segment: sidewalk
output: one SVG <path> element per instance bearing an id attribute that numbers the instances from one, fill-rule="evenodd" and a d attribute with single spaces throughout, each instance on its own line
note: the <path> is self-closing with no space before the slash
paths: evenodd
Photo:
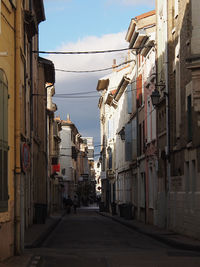
<path id="1" fill-rule="evenodd" d="M 174 232 L 151 225 L 145 224 L 136 220 L 130 219 L 132 220 L 127 220 L 124 218 L 117 215 L 113 215 L 107 212 L 99 212 L 98 210 L 98 213 L 120 223 L 137 231 L 141 233 L 149 236 L 153 238 L 170 246 L 174 247 L 178 249 L 182 249 L 200 252 L 200 241 L 179 234 Z"/>
<path id="2" fill-rule="evenodd" d="M 34 248 L 40 246 L 42 243 L 53 229 L 54 229 L 61 220 L 64 215 L 65 215 L 65 211 L 60 210 L 62 211 L 55 213 L 46 219 L 46 220 L 45 224 L 35 224 L 33 225 L 25 231 L 25 249 L 28 248 Z"/>
<path id="3" fill-rule="evenodd" d="M 65 211 L 61 210 L 47 218 L 45 224 L 34 224 L 25 231 L 25 250 L 23 254 L 19 256 L 15 256 L 9 259 L 4 262 L 0 263 L 0 267 L 22 267 L 33 266 L 37 267 L 41 266 L 42 262 L 42 258 L 39 256 L 35 255 L 28 250 L 28 249 L 37 247 L 41 245 L 42 243 L 48 236 L 51 232 L 58 224 L 61 220 L 64 215 L 65 215 Z"/>

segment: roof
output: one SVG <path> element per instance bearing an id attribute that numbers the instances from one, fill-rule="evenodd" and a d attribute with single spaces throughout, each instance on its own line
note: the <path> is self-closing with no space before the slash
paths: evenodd
<path id="1" fill-rule="evenodd" d="M 53 62 L 47 59 L 40 57 L 38 58 L 39 62 L 39 63 L 43 64 L 44 68 L 46 82 L 53 83 L 54 85 L 55 81 L 55 70 Z"/>
<path id="2" fill-rule="evenodd" d="M 37 19 L 38 24 L 43 21 L 45 21 L 46 18 L 45 17 L 44 5 L 43 0 L 33 0 L 34 7 Z"/>
<path id="3" fill-rule="evenodd" d="M 135 17 L 135 18 L 137 21 L 142 19 L 156 14 L 156 12 L 157 11 L 154 10 L 150 11 L 146 13 L 144 13 L 140 15 Z"/>
<path id="4" fill-rule="evenodd" d="M 130 81 L 127 77 L 123 76 L 119 84 L 115 94 L 114 97 L 115 100 L 118 101 L 119 101 L 120 98 L 126 88 Z"/>

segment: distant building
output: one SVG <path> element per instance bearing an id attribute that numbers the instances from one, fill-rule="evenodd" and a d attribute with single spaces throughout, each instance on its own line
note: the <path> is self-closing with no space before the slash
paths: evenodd
<path id="1" fill-rule="evenodd" d="M 85 145 L 86 143 L 87 147 L 87 151 L 88 159 L 89 160 L 93 161 L 94 159 L 94 148 L 93 137 L 81 137 Z"/>

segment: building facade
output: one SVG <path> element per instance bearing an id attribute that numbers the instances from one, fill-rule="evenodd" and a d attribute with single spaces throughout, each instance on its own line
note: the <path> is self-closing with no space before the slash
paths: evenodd
<path id="1" fill-rule="evenodd" d="M 159 162 L 159 194 L 162 205 L 159 210 L 159 224 L 180 233 L 199 238 L 200 234 L 198 229 L 199 215 L 198 207 L 199 203 L 199 136 L 200 131 L 199 124 L 199 99 L 198 95 L 199 79 L 199 29 L 200 23 L 198 19 L 198 14 L 200 7 L 199 1 L 163 1 L 160 4 L 157 0 L 157 19 L 158 23 L 157 34 L 158 52 L 157 56 L 158 60 L 158 83 L 164 83 L 164 86 L 159 86 L 161 98 L 158 108 L 158 122 L 160 126 L 165 132 L 163 139 L 158 140 L 159 144 L 160 157 Z M 162 122 L 161 115 L 164 110 L 165 116 Z M 165 206 L 165 214 L 161 211 Z M 162 66 L 163 59 L 166 63 Z"/>

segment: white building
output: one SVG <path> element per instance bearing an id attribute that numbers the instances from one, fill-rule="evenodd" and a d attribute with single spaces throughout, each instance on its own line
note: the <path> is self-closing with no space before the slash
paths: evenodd
<path id="1" fill-rule="evenodd" d="M 99 80 L 97 87 L 97 91 L 101 92 L 101 96 L 99 102 L 101 129 L 101 143 L 102 147 L 100 160 L 101 162 L 101 175 L 100 175 L 102 182 L 102 200 L 105 204 L 105 208 L 108 210 L 111 203 L 115 202 L 119 203 L 125 200 L 124 193 L 122 193 L 125 189 L 123 180 L 120 173 L 125 168 L 125 144 L 120 138 L 120 132 L 124 129 L 125 125 L 129 120 L 129 117 L 127 109 L 127 100 L 128 90 L 127 86 L 131 80 L 132 70 L 135 65 L 134 61 L 125 64 L 121 69 L 117 69 L 113 64 L 113 72 Z"/>

